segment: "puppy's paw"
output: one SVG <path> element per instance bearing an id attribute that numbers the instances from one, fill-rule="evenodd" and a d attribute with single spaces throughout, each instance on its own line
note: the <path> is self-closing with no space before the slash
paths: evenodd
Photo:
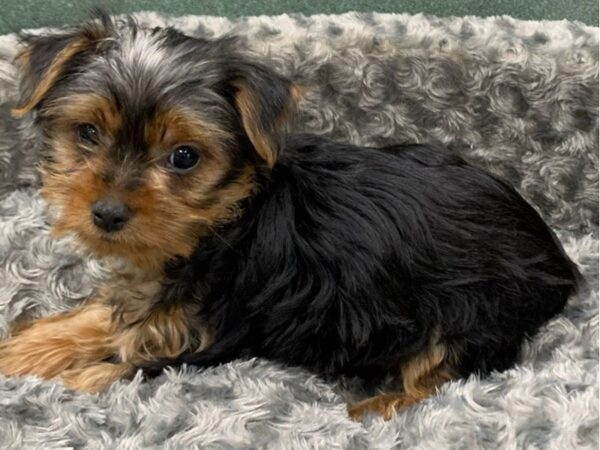
<path id="1" fill-rule="evenodd" d="M 77 369 L 70 369 L 62 372 L 59 377 L 64 382 L 65 386 L 78 391 L 93 393 L 101 392 L 118 380 L 131 378 L 135 372 L 135 368 L 131 364 L 121 363 L 100 362 L 100 363 L 91 365 Z"/>
<path id="2" fill-rule="evenodd" d="M 35 375 L 47 379 L 56 378 L 64 370 L 78 369 L 104 360 L 112 355 L 106 319 L 104 311 L 94 306 L 86 306 L 70 313 L 39 319 L 24 327 L 15 328 L 11 337 L 0 342 L 0 373 L 9 376 Z"/>
<path id="3" fill-rule="evenodd" d="M 418 400 L 406 395 L 398 394 L 383 394 L 365 400 L 355 404 L 348 406 L 348 412 L 351 418 L 356 421 L 361 421 L 365 415 L 373 413 L 383 416 L 384 420 L 390 420 L 399 409 L 410 406 L 416 403 Z"/>

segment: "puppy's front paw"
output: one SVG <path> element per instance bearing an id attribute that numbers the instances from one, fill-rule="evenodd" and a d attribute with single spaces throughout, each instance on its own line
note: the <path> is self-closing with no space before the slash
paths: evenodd
<path id="1" fill-rule="evenodd" d="M 102 391 L 118 380 L 131 378 L 135 372 L 135 368 L 131 365 L 126 363 L 118 363 L 103 362 L 91 365 L 77 369 L 72 369 L 64 371 L 60 374 L 60 378 L 67 387 L 79 391 L 94 393 Z"/>
<path id="2" fill-rule="evenodd" d="M 66 314 L 52 316 L 36 320 L 28 326 L 15 329 L 13 335 L 0 343 L 0 373 L 10 376 L 34 375 L 47 379 L 58 377 L 65 370 L 79 369 L 88 365 L 99 362 L 111 356 L 111 351 L 107 329 L 107 318 L 106 311 L 97 306 L 89 305 Z"/>
<path id="3" fill-rule="evenodd" d="M 45 339 L 37 335 L 37 332 L 18 334 L 4 341 L 0 342 L 0 373 L 9 376 L 36 375 L 45 378 L 52 378 L 71 365 L 73 361 L 65 343 L 59 340 L 53 339 Z"/>
<path id="4" fill-rule="evenodd" d="M 351 418 L 356 421 L 362 421 L 365 415 L 373 413 L 383 416 L 384 420 L 390 420 L 399 409 L 410 406 L 416 403 L 418 399 L 402 394 L 384 394 L 370 398 L 355 404 L 348 407 L 348 412 Z"/>

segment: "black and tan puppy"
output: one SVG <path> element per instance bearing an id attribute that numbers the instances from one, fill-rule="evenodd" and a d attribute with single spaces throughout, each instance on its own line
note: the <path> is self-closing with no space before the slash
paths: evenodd
<path id="1" fill-rule="evenodd" d="M 142 367 L 152 372 L 169 364 L 214 365 L 242 357 L 258 356 L 309 369 L 321 375 L 359 374 L 368 377 L 390 374 L 402 381 L 403 391 L 376 397 L 349 408 L 353 418 L 375 409 L 389 418 L 395 409 L 425 398 L 446 380 L 510 367 L 516 360 L 522 342 L 562 309 L 576 287 L 579 273 L 541 217 L 509 185 L 438 146 L 418 145 L 364 149 L 308 135 L 285 135 L 285 125 L 298 94 L 290 82 L 238 52 L 235 39 L 209 41 L 191 38 L 169 29 L 146 30 L 130 22 L 117 23 L 102 14 L 89 23 L 60 35 L 27 37 L 20 60 L 25 72 L 22 104 L 14 110 L 17 115 L 33 114 L 47 141 L 42 191 L 55 213 L 54 231 L 71 233 L 96 254 L 122 260 L 111 284 L 79 309 L 18 327 L 0 346 L 0 372 L 9 375 L 35 374 L 47 378 L 59 378 L 72 388 L 96 391 Z"/>

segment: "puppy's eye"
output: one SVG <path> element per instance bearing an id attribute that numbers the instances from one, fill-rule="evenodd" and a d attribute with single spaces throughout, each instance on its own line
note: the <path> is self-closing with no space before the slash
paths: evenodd
<path id="1" fill-rule="evenodd" d="M 168 159 L 168 163 L 169 167 L 178 172 L 185 172 L 190 170 L 198 164 L 200 157 L 197 151 L 193 147 L 184 145 L 178 147 L 169 155 Z"/>
<path id="2" fill-rule="evenodd" d="M 98 144 L 99 134 L 98 129 L 93 125 L 88 123 L 83 123 L 85 124 L 80 124 L 77 128 L 77 132 L 80 140 L 85 143 Z"/>

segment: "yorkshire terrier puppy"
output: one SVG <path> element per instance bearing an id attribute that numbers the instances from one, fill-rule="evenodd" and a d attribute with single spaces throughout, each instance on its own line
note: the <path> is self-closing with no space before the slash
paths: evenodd
<path id="1" fill-rule="evenodd" d="M 560 311 L 577 286 L 579 275 L 555 236 L 532 207 L 509 185 L 436 145 L 412 145 L 383 148 L 361 148 L 310 135 L 288 135 L 285 128 L 299 93 L 291 82 L 240 52 L 234 39 L 205 40 L 187 37 L 171 29 L 144 29 L 129 21 L 121 23 L 101 14 L 87 24 L 61 34 L 27 37 L 20 61 L 24 71 L 22 103 L 13 110 L 16 115 L 34 114 L 37 125 L 43 129 L 46 145 L 42 192 L 55 213 L 54 232 L 70 233 L 94 253 L 129 262 L 119 266 L 113 282 L 77 310 L 20 325 L 0 346 L 0 373 L 59 379 L 74 389 L 98 391 L 142 367 L 151 372 L 182 363 L 203 367 L 254 355 L 305 368 L 325 377 L 354 374 L 373 379 L 382 375 L 397 377 L 403 389 L 371 398 L 348 408 L 355 419 L 372 410 L 389 418 L 397 408 L 425 399 L 447 380 L 511 367 L 523 342 Z"/>

